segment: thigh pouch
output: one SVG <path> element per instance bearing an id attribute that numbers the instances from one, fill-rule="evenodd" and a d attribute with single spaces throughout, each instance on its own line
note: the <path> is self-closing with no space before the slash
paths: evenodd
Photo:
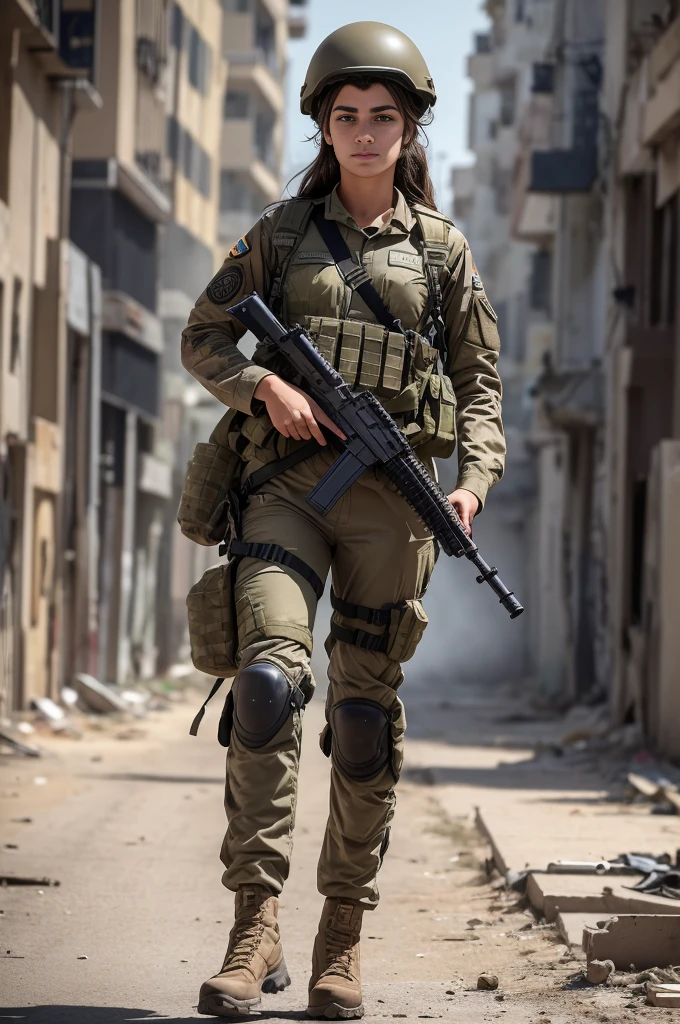
<path id="1" fill-rule="evenodd" d="M 347 618 L 360 620 L 370 625 L 383 627 L 382 633 L 375 633 L 359 628 L 348 628 L 341 625 L 334 615 L 331 621 L 330 632 L 330 639 L 347 643 L 368 651 L 373 651 L 384 654 L 392 660 L 402 663 L 410 659 L 413 655 L 428 623 L 428 618 L 420 600 L 406 600 L 401 602 L 383 605 L 379 610 L 344 601 L 331 592 L 331 603 L 334 611 Z"/>
<path id="2" fill-rule="evenodd" d="M 249 557 L 277 563 L 289 568 L 304 578 L 313 589 L 318 601 L 323 593 L 324 585 L 317 573 L 300 558 L 277 544 L 233 540 L 229 546 L 229 559 L 227 563 L 210 568 L 190 591 L 187 600 L 189 630 L 192 662 L 197 669 L 209 675 L 219 676 L 193 722 L 190 731 L 191 735 L 196 735 L 207 704 L 226 678 L 234 675 L 237 670 L 238 636 L 234 597 L 236 567 L 240 558 Z M 224 726 L 220 724 L 220 740 L 225 746 L 229 743 L 223 741 Z"/>

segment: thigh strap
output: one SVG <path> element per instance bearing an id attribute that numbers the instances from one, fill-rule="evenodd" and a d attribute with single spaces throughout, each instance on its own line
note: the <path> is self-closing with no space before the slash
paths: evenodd
<path id="1" fill-rule="evenodd" d="M 229 548 L 229 557 L 249 557 L 277 563 L 289 568 L 304 578 L 312 586 L 318 601 L 321 597 L 324 589 L 324 583 L 315 571 L 301 559 L 278 544 L 261 542 L 246 542 L 239 540 L 233 540 Z"/>
<path id="2" fill-rule="evenodd" d="M 341 600 L 331 589 L 331 604 L 334 610 L 349 618 L 362 620 L 368 624 L 385 627 L 381 634 L 375 634 L 359 628 L 346 628 L 331 620 L 330 634 L 334 639 L 366 650 L 385 653 L 389 645 L 389 628 L 393 610 L 401 605 L 397 603 L 388 603 L 377 609 Z"/>

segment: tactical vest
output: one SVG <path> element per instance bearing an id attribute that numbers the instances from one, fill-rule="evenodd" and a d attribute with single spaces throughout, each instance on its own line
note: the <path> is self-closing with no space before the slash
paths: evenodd
<path id="1" fill-rule="evenodd" d="M 448 219 L 419 204 L 413 208 L 420 235 L 420 251 L 427 288 L 427 301 L 421 322 L 428 336 L 409 330 L 406 337 L 374 323 L 329 317 L 297 316 L 325 358 L 337 369 L 351 388 L 373 390 L 421 457 L 450 457 L 455 447 L 455 397 L 450 379 L 443 373 L 441 363 L 446 360 L 446 340 L 441 311 L 442 296 L 438 277 L 449 255 Z M 282 437 L 273 427 L 262 404 L 256 402 L 251 417 L 229 409 L 212 436 L 238 453 L 248 465 L 248 474 L 277 459 L 286 458 L 306 443 Z M 267 298 L 273 311 L 285 322 L 289 322 L 285 286 L 293 260 L 307 232 L 315 201 L 294 199 L 285 203 L 271 240 L 276 252 L 276 268 Z M 252 359 L 258 364 L 280 373 L 286 365 L 279 356 L 259 344 Z M 352 288 L 352 270 L 343 274 L 342 284 Z"/>

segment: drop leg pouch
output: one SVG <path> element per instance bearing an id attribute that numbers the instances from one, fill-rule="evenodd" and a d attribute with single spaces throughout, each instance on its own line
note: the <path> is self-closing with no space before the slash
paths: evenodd
<path id="1" fill-rule="evenodd" d="M 197 584 L 192 587 L 187 597 L 188 620 L 192 662 L 197 669 L 209 675 L 228 677 L 235 675 L 238 638 L 234 598 L 234 588 L 237 559 L 232 559 L 228 563 L 215 566 L 207 570 Z"/>

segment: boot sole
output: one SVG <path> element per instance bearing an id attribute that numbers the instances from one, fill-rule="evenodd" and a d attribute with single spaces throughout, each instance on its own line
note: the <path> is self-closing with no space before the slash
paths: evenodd
<path id="1" fill-rule="evenodd" d="M 308 1017 L 315 1019 L 325 1019 L 332 1020 L 341 1019 L 345 1020 L 362 1018 L 365 1012 L 363 1004 L 352 1008 L 343 1007 L 336 1003 L 329 1003 L 322 1007 L 308 1007 L 306 1011 Z"/>
<path id="2" fill-rule="evenodd" d="M 213 992 L 198 1000 L 197 1012 L 201 1014 L 229 1018 L 244 1016 L 261 1007 L 261 1000 L 259 996 L 249 1000 L 239 1000 L 224 993 Z M 292 983 L 286 967 L 285 960 L 282 960 L 278 967 L 267 975 L 263 982 L 261 991 L 268 994 L 281 992 Z"/>

